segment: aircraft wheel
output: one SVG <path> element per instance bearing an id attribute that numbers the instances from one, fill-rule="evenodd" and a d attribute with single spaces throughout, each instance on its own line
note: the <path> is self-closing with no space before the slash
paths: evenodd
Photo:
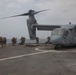
<path id="1" fill-rule="evenodd" d="M 62 47 L 61 46 L 57 45 L 55 45 L 54 49 L 58 50 Z"/>

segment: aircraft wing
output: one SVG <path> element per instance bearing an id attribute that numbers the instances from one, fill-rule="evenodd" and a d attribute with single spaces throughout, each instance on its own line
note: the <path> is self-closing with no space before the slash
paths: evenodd
<path id="1" fill-rule="evenodd" d="M 41 25 L 35 24 L 34 23 L 33 28 L 37 28 L 37 30 L 45 30 L 49 31 L 52 30 L 56 28 L 60 28 L 62 26 L 58 25 Z"/>

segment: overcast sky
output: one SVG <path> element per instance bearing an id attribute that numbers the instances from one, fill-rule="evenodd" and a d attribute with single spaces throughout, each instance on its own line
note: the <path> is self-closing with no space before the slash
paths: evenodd
<path id="1" fill-rule="evenodd" d="M 71 20 L 72 24 L 76 24 L 76 1 L 74 0 L 0 0 L 0 18 L 7 17 L 13 15 L 21 14 L 24 13 L 28 12 L 28 10 L 32 9 L 36 11 L 40 10 L 49 9 L 51 10 L 49 11 L 43 12 L 38 14 L 35 16 L 37 20 L 38 23 L 41 24 L 60 24 L 58 25 L 63 24 L 68 24 Z M 29 18 L 25 16 L 23 17 L 19 17 L 7 19 L 2 20 L 1 18 L 0 21 L 0 36 L 4 36 L 8 38 L 12 38 L 13 36 L 19 38 L 22 36 L 26 37 L 28 39 L 29 37 L 27 28 L 26 19 Z M 37 31 L 37 35 L 39 38 L 43 38 L 45 39 L 46 37 L 51 35 L 51 32 L 50 31 L 46 32 L 48 31 Z"/>

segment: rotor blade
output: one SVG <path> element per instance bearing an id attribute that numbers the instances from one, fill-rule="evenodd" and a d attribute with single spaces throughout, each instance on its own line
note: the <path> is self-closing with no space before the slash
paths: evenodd
<path id="1" fill-rule="evenodd" d="M 25 16 L 29 15 L 29 13 L 25 13 L 23 14 L 12 16 L 1 18 L 2 19 L 10 18 L 15 17 L 21 16 Z"/>
<path id="2" fill-rule="evenodd" d="M 44 10 L 38 11 L 33 14 L 35 14 L 46 11 L 50 10 L 51 9 L 48 9 Z"/>

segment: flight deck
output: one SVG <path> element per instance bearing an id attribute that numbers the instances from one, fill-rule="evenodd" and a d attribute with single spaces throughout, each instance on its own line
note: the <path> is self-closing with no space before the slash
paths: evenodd
<path id="1" fill-rule="evenodd" d="M 44 47 L 46 47 L 45 45 L 34 47 L 29 47 L 22 45 L 23 46 L 16 45 L 18 46 L 10 46 L 12 45 L 5 47 L 4 48 L 0 48 L 0 75 L 76 75 L 76 48 L 67 49 L 63 50 L 55 50 L 50 48 L 48 49 Z"/>

